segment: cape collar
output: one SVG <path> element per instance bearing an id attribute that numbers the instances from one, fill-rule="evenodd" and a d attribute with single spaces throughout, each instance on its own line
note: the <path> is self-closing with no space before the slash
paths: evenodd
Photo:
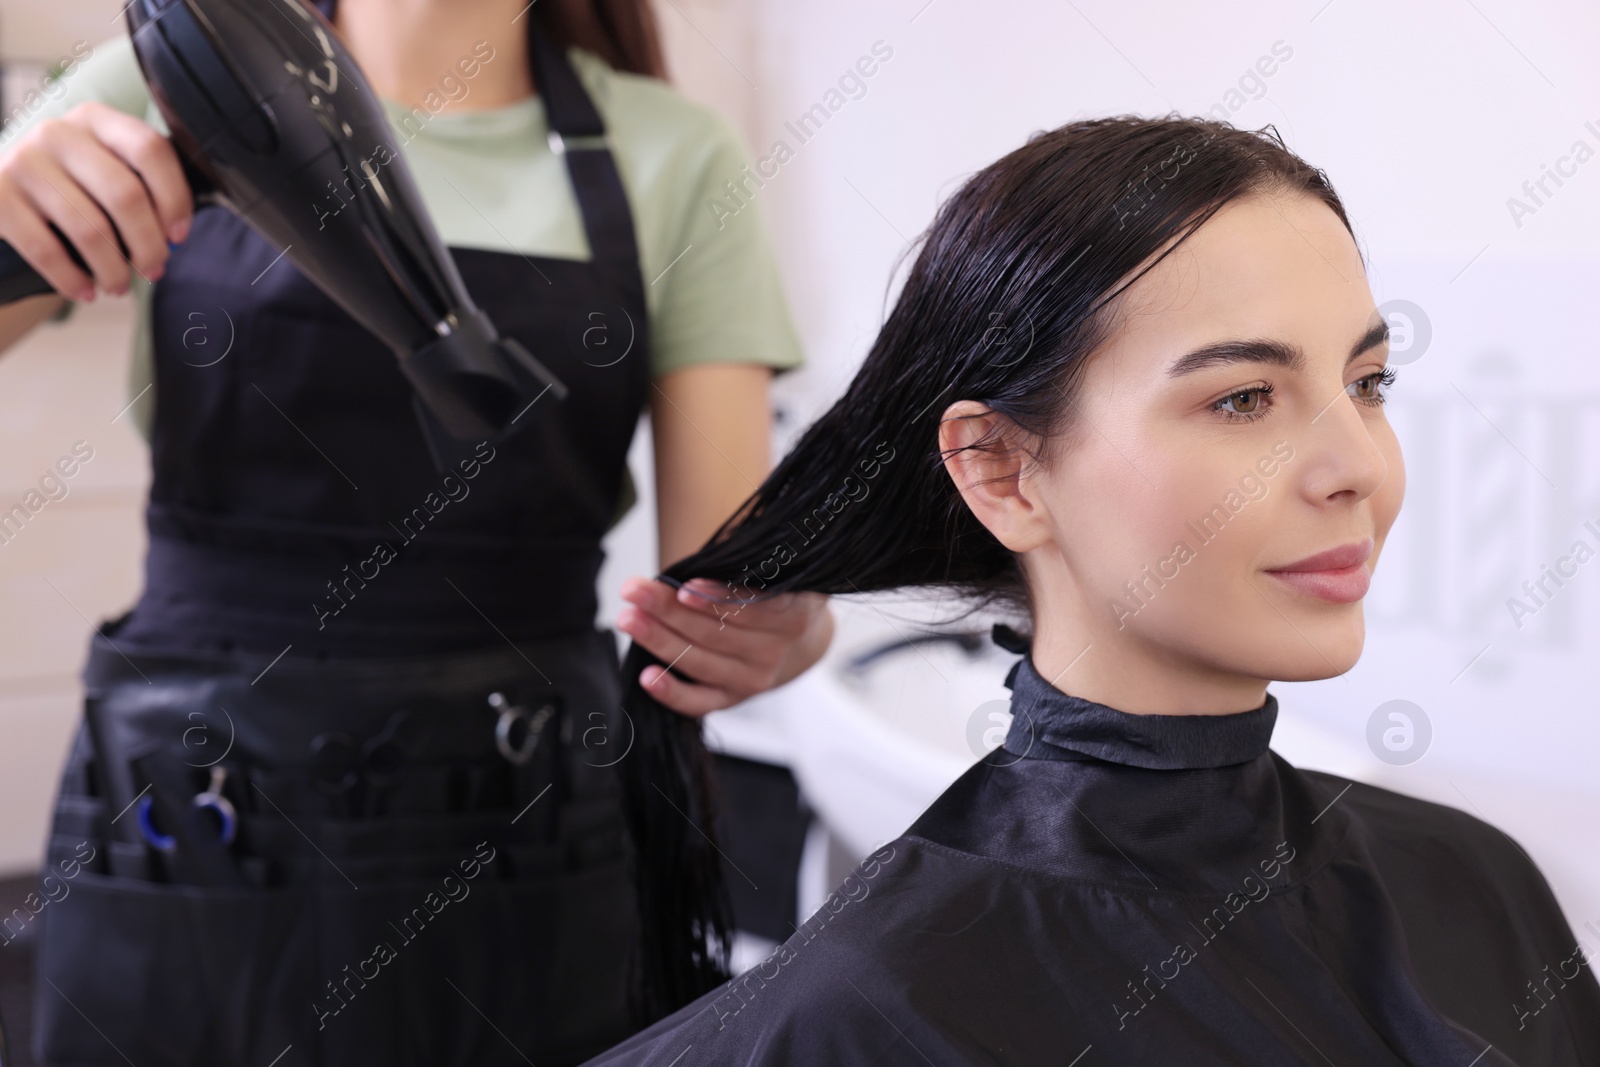
<path id="1" fill-rule="evenodd" d="M 1029 654 L 1019 662 L 1010 677 L 1012 721 L 1003 748 L 1019 757 L 1065 760 L 1095 759 L 1142 768 L 1162 770 L 1222 767 L 1249 762 L 1267 753 L 1277 714 L 1277 699 L 1269 692 L 1263 704 L 1254 710 L 1221 715 L 1131 714 L 1066 693 L 1048 683 L 1035 669 Z"/>

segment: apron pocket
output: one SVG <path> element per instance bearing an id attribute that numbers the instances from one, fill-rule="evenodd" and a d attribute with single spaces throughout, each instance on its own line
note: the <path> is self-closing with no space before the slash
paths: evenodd
<path id="1" fill-rule="evenodd" d="M 274 866 L 274 877 L 292 882 L 314 881 L 332 884 L 387 882 L 404 878 L 429 879 L 460 872 L 461 864 L 471 859 L 480 841 L 497 857 L 493 862 L 510 865 L 510 876 L 561 870 L 568 862 L 569 849 L 565 842 L 531 840 L 503 814 L 421 816 L 373 819 L 295 818 L 292 824 L 279 817 L 243 814 L 240 818 L 240 846 L 247 852 L 268 858 Z"/>
<path id="2" fill-rule="evenodd" d="M 462 858 L 471 854 L 478 841 L 494 841 L 520 835 L 508 816 L 500 813 L 452 814 L 361 819 L 329 819 L 313 820 L 316 829 L 311 831 L 330 855 L 371 856 L 403 856 L 418 850 L 451 849 Z"/>
<path id="3" fill-rule="evenodd" d="M 106 843 L 105 855 L 110 875 L 125 879 L 154 882 L 157 874 L 148 845 L 141 843 L 111 841 Z"/>
<path id="4" fill-rule="evenodd" d="M 437 1067 L 441 1064 L 506 1065 L 576 1063 L 610 1047 L 631 1032 L 626 1006 L 627 965 L 636 931 L 635 902 L 628 864 L 618 862 L 581 871 L 516 880 L 496 879 L 488 863 L 477 877 L 408 879 L 351 889 L 328 885 L 317 890 L 324 939 L 317 1011 L 327 1063 L 381 1063 L 398 1067 Z"/>
<path id="5" fill-rule="evenodd" d="M 622 826 L 624 822 L 622 803 L 618 797 L 601 796 L 599 797 L 568 800 L 559 809 L 559 831 L 562 837 L 579 835 L 614 826 Z"/>
<path id="6" fill-rule="evenodd" d="M 80 871 L 70 897 L 42 913 L 48 930 L 38 947 L 34 1048 L 43 1060 L 81 1065 L 140 1063 L 179 1067 L 227 1067 L 269 1063 L 292 1043 L 309 1051 L 315 1019 L 306 1005 L 314 976 L 314 928 L 305 894 L 286 890 L 222 889 L 153 883 Z"/>
<path id="7" fill-rule="evenodd" d="M 100 820 L 104 817 L 105 803 L 101 797 L 72 794 L 60 794 L 55 803 L 52 831 L 54 836 L 73 837 L 77 841 L 92 841 L 98 838 L 101 828 Z"/>

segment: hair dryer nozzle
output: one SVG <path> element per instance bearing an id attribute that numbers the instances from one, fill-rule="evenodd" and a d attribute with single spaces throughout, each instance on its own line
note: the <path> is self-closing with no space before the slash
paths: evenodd
<path id="1" fill-rule="evenodd" d="M 437 465 L 442 469 L 449 467 L 453 458 L 464 458 L 475 442 L 496 439 L 510 432 L 529 409 L 548 392 L 558 401 L 567 395 L 567 387 L 513 338 L 499 336 L 486 316 L 474 308 L 456 321 L 453 329 L 401 358 L 401 368 L 417 392 L 416 406 Z"/>

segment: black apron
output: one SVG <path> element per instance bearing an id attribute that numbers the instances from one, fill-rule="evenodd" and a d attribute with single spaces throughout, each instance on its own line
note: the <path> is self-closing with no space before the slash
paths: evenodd
<path id="1" fill-rule="evenodd" d="M 649 388 L 647 313 L 631 215 L 599 115 L 564 56 L 528 18 L 531 59 L 556 149 L 563 152 L 593 255 L 589 262 L 466 248 L 450 250 L 476 303 L 569 386 L 565 400 L 539 399 L 508 438 L 485 444 L 447 474 L 435 468 L 394 356 L 233 214 L 202 208 L 151 297 L 157 389 L 146 589 L 132 611 L 94 636 L 85 670 L 86 712 L 63 774 L 48 847 L 48 866 L 71 890 L 41 913 L 34 1055 L 52 1065 L 547 1064 L 580 1061 L 628 1033 L 627 986 L 638 922 L 617 765 L 630 744 L 613 635 L 594 626 L 601 539 L 617 514 L 628 447 Z"/>

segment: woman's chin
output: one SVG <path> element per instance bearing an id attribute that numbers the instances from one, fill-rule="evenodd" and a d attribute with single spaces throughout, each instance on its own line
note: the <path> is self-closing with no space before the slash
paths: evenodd
<path id="1" fill-rule="evenodd" d="M 1356 665 L 1364 648 L 1365 628 L 1361 602 L 1341 606 L 1337 613 L 1308 617 L 1309 613 L 1287 613 L 1279 618 L 1267 643 L 1275 650 L 1275 666 L 1264 675 L 1282 681 L 1313 681 L 1345 674 Z"/>

